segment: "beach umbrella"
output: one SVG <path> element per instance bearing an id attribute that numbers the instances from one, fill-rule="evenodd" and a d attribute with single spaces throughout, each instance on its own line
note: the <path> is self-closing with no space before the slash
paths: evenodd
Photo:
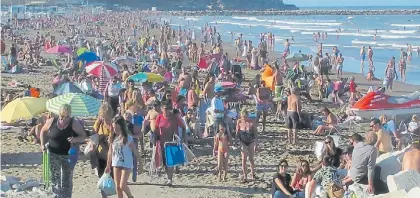
<path id="1" fill-rule="evenodd" d="M 61 45 L 56 45 L 58 46 L 55 46 L 51 48 L 50 48 L 45 52 L 54 54 L 63 53 L 70 53 L 71 51 L 70 49 L 66 47 Z"/>
<path id="2" fill-rule="evenodd" d="M 79 56 L 83 54 L 84 53 L 89 51 L 86 47 L 83 47 L 79 48 L 76 52 L 77 56 Z"/>
<path id="3" fill-rule="evenodd" d="M 91 52 L 84 52 L 84 53 L 79 56 L 78 56 L 77 60 L 80 61 L 85 61 L 87 65 L 88 64 L 95 61 L 100 61 L 100 57 L 95 54 L 97 53 Z"/>
<path id="4" fill-rule="evenodd" d="M 86 66 L 86 72 L 89 74 L 91 74 L 97 77 L 101 77 L 102 73 L 103 71 L 104 73 L 106 78 L 110 78 L 114 76 L 118 73 L 117 69 L 111 66 L 104 63 L 104 61 L 95 61 Z"/>
<path id="5" fill-rule="evenodd" d="M 61 84 L 54 90 L 54 94 L 58 95 L 62 95 L 70 93 L 83 93 L 83 92 L 79 87 L 74 84 L 70 82 L 66 82 Z"/>
<path id="6" fill-rule="evenodd" d="M 28 97 L 24 97 L 22 98 L 18 98 L 9 103 L 5 106 L 1 112 L 1 121 L 6 121 L 4 122 L 10 123 L 23 119 L 23 120 L 27 120 L 32 118 L 46 111 L 46 103 L 47 99 L 43 98 Z"/>
<path id="7" fill-rule="evenodd" d="M 295 53 L 295 54 L 287 56 L 286 59 L 287 61 L 292 62 L 298 62 L 305 61 L 309 60 L 309 59 L 308 55 L 300 53 Z"/>
<path id="8" fill-rule="evenodd" d="M 164 81 L 164 77 L 160 75 L 155 73 L 145 72 L 141 72 L 136 74 L 135 74 L 129 77 L 128 79 L 131 79 L 136 82 L 152 82 L 150 83 L 158 82 L 162 82 Z"/>
<path id="9" fill-rule="evenodd" d="M 62 105 L 67 104 L 71 106 L 71 112 L 72 116 L 90 116 L 97 115 L 99 111 L 99 109 L 101 105 L 101 101 L 87 95 L 78 93 L 69 93 L 67 94 L 58 96 L 49 100 L 46 102 L 46 106 L 47 110 L 53 113 L 58 114 L 59 114 L 59 110 Z"/>
<path id="10" fill-rule="evenodd" d="M 136 59 L 131 57 L 121 56 L 122 57 L 118 57 L 111 62 L 115 62 L 117 64 L 122 65 L 126 64 L 124 65 L 135 65 L 137 63 Z"/>

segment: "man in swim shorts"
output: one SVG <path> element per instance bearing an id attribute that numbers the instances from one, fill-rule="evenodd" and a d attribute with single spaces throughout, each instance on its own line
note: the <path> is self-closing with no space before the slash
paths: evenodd
<path id="1" fill-rule="evenodd" d="M 256 98 L 256 105 L 257 115 L 257 119 L 258 121 L 262 113 L 262 123 L 263 127 L 262 128 L 262 132 L 266 131 L 265 130 L 266 118 L 268 114 L 268 111 L 272 105 L 271 100 L 270 102 L 271 91 L 269 88 L 265 87 L 265 81 L 261 81 L 261 86 L 257 89 Z"/>
<path id="2" fill-rule="evenodd" d="M 301 104 L 301 102 L 297 87 L 294 87 L 291 92 L 292 93 L 288 96 L 287 103 L 288 107 L 287 105 L 286 123 L 288 130 L 288 143 L 293 143 L 291 144 L 295 145 L 297 141 L 297 126 L 300 120 Z M 293 142 L 292 139 L 292 130 L 293 132 Z"/>

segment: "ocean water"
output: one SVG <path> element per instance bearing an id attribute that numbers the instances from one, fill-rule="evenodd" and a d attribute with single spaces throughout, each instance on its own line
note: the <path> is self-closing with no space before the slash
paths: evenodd
<path id="1" fill-rule="evenodd" d="M 420 15 L 381 15 L 359 16 L 319 15 L 313 15 L 311 16 L 220 16 L 182 17 L 163 17 L 161 20 L 170 21 L 170 25 L 187 29 L 195 29 L 196 33 L 200 32 L 201 27 L 208 23 L 212 26 L 216 26 L 217 31 L 220 33 L 224 42 L 232 42 L 231 37 L 231 32 L 233 32 L 236 38 L 242 32 L 244 39 L 253 41 L 254 45 L 259 43 L 259 35 L 263 32 L 272 32 L 275 36 L 275 53 L 279 53 L 283 52 L 285 39 L 291 39 L 293 35 L 295 41 L 291 45 L 291 50 L 293 54 L 300 50 L 304 53 L 313 54 L 317 53 L 318 43 L 313 41 L 313 32 L 328 32 L 328 39 L 319 41 L 324 45 L 323 52 L 331 52 L 333 46 L 337 46 L 345 58 L 343 70 L 351 72 L 360 72 L 360 49 L 364 44 L 366 48 L 370 45 L 374 51 L 374 65 L 376 69 L 375 74 L 377 78 L 383 78 L 387 61 L 388 62 L 394 55 L 398 60 L 401 48 L 407 49 L 407 43 L 411 44 L 413 48 L 413 58 L 407 67 L 407 83 L 420 85 L 420 60 L 417 56 L 417 47 L 420 47 Z M 336 38 L 336 30 L 340 28 L 342 32 L 339 35 L 339 39 Z M 374 39 L 375 29 L 379 30 L 375 40 Z M 365 60 L 365 73 L 369 65 Z"/>

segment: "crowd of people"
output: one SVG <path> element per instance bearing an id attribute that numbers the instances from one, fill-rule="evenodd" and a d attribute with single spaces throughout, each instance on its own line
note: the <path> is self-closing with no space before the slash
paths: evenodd
<path id="1" fill-rule="evenodd" d="M 103 100 L 91 132 L 86 132 L 84 122 L 72 116 L 72 107 L 66 104 L 61 107 L 58 115 L 50 115 L 40 118 L 30 133 L 40 144 L 43 151 L 49 150 L 50 156 L 52 191 L 55 197 L 72 197 L 72 177 L 74 165 L 68 164 L 74 146 L 88 141 L 90 162 L 98 177 L 111 172 L 115 182 L 117 197 L 122 198 L 125 194 L 129 197 L 134 197 L 127 184 L 130 175 L 143 171 L 143 161 L 153 161 L 155 171 L 162 167 L 166 173 L 168 186 L 173 185 L 173 175 L 181 170 L 166 164 L 165 146 L 173 141 L 184 143 L 189 148 L 206 138 L 213 137 L 213 152 L 217 160 L 217 171 L 220 182 L 228 179 L 230 152 L 233 146 L 239 146 L 242 160 L 242 183 L 258 179 L 254 160 L 259 144 L 259 135 L 266 133 L 266 119 L 270 112 L 283 117 L 287 128 L 287 143 L 299 145 L 298 134 L 305 116 L 303 98 L 311 99 L 294 84 L 286 89 L 286 72 L 290 69 L 299 73 L 299 62 L 294 69 L 285 61 L 280 65 L 274 62 L 269 65 L 268 48 L 273 45 L 274 35 L 270 33 L 261 35 L 261 41 L 256 48 L 251 41 L 244 41 L 241 34 L 235 41 L 236 59 L 246 56 L 245 67 L 254 69 L 262 68 L 261 73 L 270 70 L 274 77 L 271 84 L 261 79 L 261 74 L 246 77 L 251 79 L 247 96 L 255 100 L 255 106 L 243 105 L 240 111 L 230 107 L 227 103 L 228 97 L 237 97 L 245 77 L 242 70 L 224 50 L 225 44 L 214 26 L 205 25 L 198 36 L 194 31 L 170 26 L 167 22 L 160 23 L 142 17 L 134 12 L 105 14 L 93 24 L 90 15 L 72 16 L 77 25 L 68 23 L 64 17 L 38 18 L 19 23 L 15 28 L 21 30 L 47 30 L 28 37 L 19 34 L 11 29 L 3 31 L 2 38 L 12 42 L 9 53 L 10 61 L 7 70 L 23 63 L 28 68 L 36 69 L 46 62 L 39 52 L 58 45 L 66 45 L 72 51 L 57 63 L 60 72 L 56 74 L 51 85 L 55 87 L 67 82 L 84 85 L 86 93 Z M 325 136 L 325 147 L 319 162 L 310 164 L 307 160 L 301 160 L 292 177 L 289 173 L 287 159 L 280 160 L 277 171 L 272 180 L 272 198 L 297 197 L 311 197 L 316 194 L 322 197 L 344 197 L 348 186 L 354 183 L 365 184 L 369 193 L 382 193 L 374 176 L 377 172 L 375 168 L 376 157 L 393 149 L 389 124 L 384 128 L 388 121 L 372 119 L 370 126 L 371 130 L 364 139 L 359 133 L 352 134 L 349 144 L 344 150 L 338 147 L 331 136 Z M 334 95 L 338 104 L 343 102 L 339 95 L 346 83 L 341 78 L 334 84 L 329 78 L 329 66 L 335 67 L 338 78 L 342 77 L 343 57 L 337 47 L 332 49 L 333 56 L 323 55 L 321 43 L 320 50 L 313 60 L 314 79 L 322 88 L 327 82 L 328 92 Z M 101 78 L 87 73 L 77 54 L 80 48 L 95 52 L 100 59 L 107 61 L 122 56 L 131 57 L 137 61 L 143 61 L 149 64 L 132 64 L 112 62 L 118 68 L 118 73 L 110 78 L 103 85 Z M 417 140 L 411 142 L 412 149 L 404 154 L 403 170 L 420 170 L 420 144 Z M 314 135 L 328 135 L 340 120 L 327 107 L 322 110 L 326 120 L 314 130 Z M 139 85 L 129 77 L 139 72 L 149 72 L 165 77 L 162 82 L 143 82 Z M 196 66 L 202 58 L 209 55 L 220 55 L 209 61 L 208 69 Z M 349 101 L 356 101 L 356 85 L 352 77 L 349 88 Z M 146 159 L 147 139 L 153 152 L 151 159 Z M 290 54 L 290 44 L 287 39 L 283 58 Z M 373 69 L 372 51 L 369 46 L 368 59 Z M 417 117 L 413 117 L 414 127 L 420 125 Z M 398 143 L 403 138 L 394 130 Z M 56 36 L 57 27 L 61 27 L 59 33 L 63 40 Z M 261 119 L 262 129 L 258 133 L 258 126 Z M 97 136 L 99 140 L 95 141 L 88 137 Z M 365 56 L 364 47 L 361 55 Z M 250 174 L 247 166 L 249 160 Z M 102 191 L 102 197 L 107 195 Z"/>

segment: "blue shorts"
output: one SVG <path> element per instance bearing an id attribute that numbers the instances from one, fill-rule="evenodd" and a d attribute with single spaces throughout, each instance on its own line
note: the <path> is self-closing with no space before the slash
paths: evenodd
<path id="1" fill-rule="evenodd" d="M 270 107 L 270 104 L 257 104 L 256 107 L 257 111 L 268 111 Z"/>

